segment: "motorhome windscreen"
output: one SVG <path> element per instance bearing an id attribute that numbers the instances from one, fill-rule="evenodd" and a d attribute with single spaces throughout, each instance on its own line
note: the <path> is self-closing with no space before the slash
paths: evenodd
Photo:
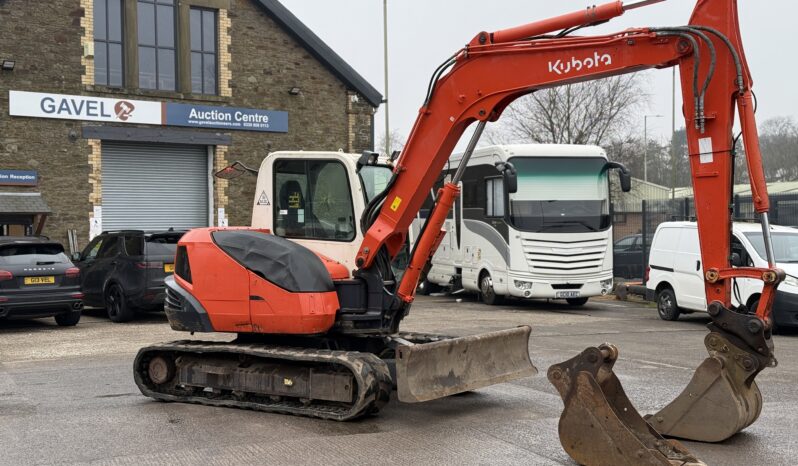
<path id="1" fill-rule="evenodd" d="M 784 232 L 771 232 L 776 263 L 798 263 L 798 232 L 794 233 Z M 754 247 L 757 253 L 762 259 L 766 258 L 763 236 L 761 232 L 749 232 L 744 234 Z"/>
<path id="2" fill-rule="evenodd" d="M 576 233 L 605 230 L 611 226 L 611 219 L 609 213 L 609 189 L 607 171 L 605 167 L 606 159 L 598 157 L 515 157 L 508 160 L 515 166 L 518 176 L 518 192 L 509 195 L 510 203 L 509 217 L 512 225 L 519 230 L 531 232 L 562 233 Z"/>

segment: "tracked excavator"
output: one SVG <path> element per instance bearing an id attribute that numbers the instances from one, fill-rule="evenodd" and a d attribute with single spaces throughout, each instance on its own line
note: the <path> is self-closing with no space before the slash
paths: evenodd
<path id="1" fill-rule="evenodd" d="M 167 281 L 166 314 L 173 329 L 192 332 L 230 332 L 239 335 L 234 342 L 177 341 L 143 348 L 134 360 L 134 378 L 143 394 L 161 400 L 245 408 L 344 421 L 377 412 L 389 399 L 395 384 L 400 402 L 425 401 L 535 374 L 528 352 L 528 326 L 457 338 L 399 332 L 401 320 L 409 314 L 419 279 L 443 237 L 442 225 L 459 191 L 458 182 L 486 124 L 496 120 L 513 100 L 541 89 L 654 68 L 679 67 L 707 300 L 711 319 L 705 344 L 709 354 L 681 396 L 646 420 L 634 409 L 612 369 L 619 350 L 609 343 L 592 348 L 548 370 L 548 377 L 565 400 L 559 430 L 564 449 L 581 464 L 701 464 L 682 447 L 664 436 L 711 442 L 724 440 L 757 420 L 763 402 L 754 378 L 762 369 L 775 365 L 771 313 L 775 290 L 785 274 L 775 267 L 768 218 L 769 203 L 759 149 L 752 82 L 739 31 L 736 0 L 699 0 L 687 26 L 635 28 L 601 36 L 576 36 L 572 33 L 662 0 L 611 3 L 506 30 L 480 33 L 436 70 L 403 153 L 391 164 L 368 152 L 357 158 L 338 153 L 284 152 L 268 155 L 259 170 L 252 228 L 200 228 L 187 233 L 178 245 L 174 276 Z M 755 207 L 761 220 L 769 268 L 730 267 L 730 206 L 736 145 L 742 137 Z M 472 123 L 476 126 L 455 175 L 435 192 L 435 202 L 410 252 L 407 265 L 397 270 L 391 263 L 406 247 L 409 228 L 463 133 Z M 732 306 L 731 290 L 738 277 L 763 280 L 762 296 L 756 309 Z M 511 163 L 496 166 L 504 181 L 506 206 L 518 183 Z M 735 108 L 740 118 L 741 134 L 733 135 Z"/>

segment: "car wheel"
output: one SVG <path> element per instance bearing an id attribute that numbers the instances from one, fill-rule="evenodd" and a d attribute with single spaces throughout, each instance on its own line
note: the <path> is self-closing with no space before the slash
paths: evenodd
<path id="1" fill-rule="evenodd" d="M 657 296 L 657 309 L 659 317 L 663 320 L 670 321 L 676 321 L 679 317 L 680 313 L 674 291 L 668 288 L 665 288 L 660 291 Z"/>
<path id="2" fill-rule="evenodd" d="M 105 304 L 107 313 L 111 321 L 119 323 L 132 320 L 135 314 L 133 309 L 128 304 L 125 298 L 123 289 L 118 284 L 112 284 L 106 292 Z"/>
<path id="3" fill-rule="evenodd" d="M 567 303 L 572 306 L 581 306 L 587 303 L 589 298 L 585 297 L 580 297 L 582 298 L 566 298 Z"/>
<path id="4" fill-rule="evenodd" d="M 440 291 L 440 287 L 436 284 L 432 283 L 425 279 L 426 280 L 421 281 L 418 286 L 417 293 L 418 294 L 426 296 L 432 293 L 436 293 Z"/>
<path id="5" fill-rule="evenodd" d="M 73 311 L 67 313 L 61 314 L 54 316 L 56 323 L 60 326 L 75 326 L 80 321 L 81 315 L 81 311 Z"/>
<path id="6" fill-rule="evenodd" d="M 480 281 L 480 291 L 481 297 L 483 302 L 489 305 L 498 305 L 503 303 L 504 297 L 496 294 L 492 283 L 492 279 L 489 274 L 486 273 Z"/>

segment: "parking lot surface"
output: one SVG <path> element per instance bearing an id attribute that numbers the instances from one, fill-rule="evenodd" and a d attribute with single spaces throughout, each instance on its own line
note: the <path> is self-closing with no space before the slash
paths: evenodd
<path id="1" fill-rule="evenodd" d="M 58 328 L 49 318 L 38 321 L 0 322 L 0 464 L 326 464 L 574 464 L 562 450 L 556 432 L 563 403 L 544 375 L 549 365 L 571 358 L 586 347 L 607 341 L 618 345 L 621 353 L 615 369 L 629 397 L 642 413 L 652 412 L 673 399 L 687 384 L 695 367 L 704 359 L 705 315 L 692 314 L 675 323 L 658 320 L 655 310 L 647 305 L 597 299 L 578 309 L 553 302 L 517 302 L 491 308 L 465 296 L 460 303 L 454 297 L 419 297 L 402 330 L 464 335 L 527 324 L 534 328 L 529 348 L 539 375 L 432 402 L 410 405 L 392 401 L 378 416 L 353 422 L 339 423 L 290 416 L 204 406 L 156 402 L 140 394 L 132 379 L 132 360 L 139 347 L 152 343 L 185 338 L 223 340 L 233 338 L 223 334 L 190 335 L 171 331 L 163 314 L 151 314 L 130 324 L 111 324 L 100 311 L 89 310 L 76 328 Z M 766 404 L 758 422 L 726 442 L 717 445 L 685 442 L 685 446 L 708 464 L 737 465 L 764 464 L 795 464 L 798 448 L 797 431 L 798 334 L 774 337 L 779 367 L 763 371 L 757 378 Z"/>

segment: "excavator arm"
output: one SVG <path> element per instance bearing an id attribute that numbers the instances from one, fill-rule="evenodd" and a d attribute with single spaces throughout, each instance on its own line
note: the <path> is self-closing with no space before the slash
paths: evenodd
<path id="1" fill-rule="evenodd" d="M 755 421 L 761 408 L 761 396 L 753 379 L 764 367 L 775 365 L 770 330 L 774 291 L 785 275 L 775 267 L 768 221 L 769 206 L 756 128 L 751 76 L 745 59 L 739 29 L 736 0 L 698 0 L 688 26 L 630 29 L 614 34 L 589 37 L 570 37 L 570 31 L 607 21 L 626 11 L 663 0 L 646 0 L 625 5 L 620 1 L 494 33 L 481 32 L 436 71 L 408 141 L 395 167 L 393 180 L 371 218 L 355 262 L 362 269 L 370 269 L 381 252 L 393 258 L 403 246 L 409 227 L 465 130 L 476 121 L 477 127 L 453 179 L 438 191 L 435 205 L 417 242 L 396 295 L 406 304 L 412 303 L 419 278 L 442 238 L 445 217 L 459 191 L 457 184 L 486 123 L 499 119 L 506 106 L 518 98 L 541 89 L 656 68 L 679 66 L 706 293 L 712 322 L 706 344 L 710 355 L 683 394 L 649 421 L 666 435 L 709 441 L 723 440 Z M 735 109 L 739 115 L 755 207 L 761 219 L 770 268 L 731 268 L 730 263 L 731 202 L 736 139 L 733 133 Z M 577 373 L 596 383 L 591 386 L 609 410 L 631 407 L 616 380 L 609 382 L 625 401 L 601 392 L 618 352 L 594 348 L 582 356 L 593 358 L 588 365 L 572 360 L 549 370 L 566 403 L 566 414 L 576 399 Z M 734 278 L 761 278 L 765 287 L 755 316 L 732 307 L 731 292 Z M 660 442 L 644 435 L 643 444 Z"/>
<path id="2" fill-rule="evenodd" d="M 517 98 L 542 89 L 654 68 L 679 66 L 684 97 L 684 108 L 704 270 L 708 273 L 707 292 L 708 302 L 717 301 L 730 308 L 732 278 L 755 275 L 774 289 L 778 278 L 769 273 L 776 270 L 746 270 L 730 268 L 730 207 L 734 146 L 733 126 L 735 106 L 739 112 L 755 207 L 765 220 L 769 206 L 761 159 L 753 107 L 752 82 L 742 47 L 735 0 L 699 0 L 687 27 L 629 29 L 616 34 L 590 37 L 544 36 L 557 31 L 604 22 L 630 9 L 656 2 L 650 0 L 626 5 L 619 1 L 551 19 L 492 33 L 481 32 L 438 70 L 395 169 L 395 180 L 385 194 L 379 214 L 369 226 L 355 261 L 361 269 L 371 267 L 378 250 L 386 248 L 391 258 L 400 252 L 411 224 L 463 133 L 473 122 L 478 122 L 477 137 L 486 122 L 498 120 L 506 107 Z M 411 302 L 421 269 L 434 250 L 435 241 L 425 241 L 422 235 L 400 289 L 403 300 Z M 447 210 L 446 201 L 458 193 L 455 180 L 444 187 L 435 210 Z M 440 225 L 433 219 L 424 232 L 433 239 L 439 236 Z M 768 321 L 770 301 L 761 300 L 758 315 Z M 448 65 L 452 70 L 440 76 Z"/>

